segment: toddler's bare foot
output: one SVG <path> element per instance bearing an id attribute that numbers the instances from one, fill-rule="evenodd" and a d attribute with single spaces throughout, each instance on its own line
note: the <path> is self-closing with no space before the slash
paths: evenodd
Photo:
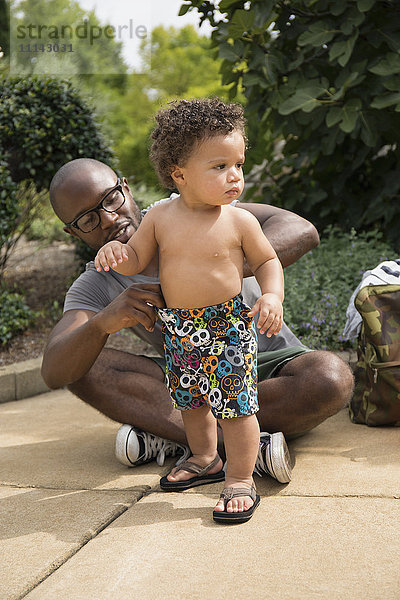
<path id="1" fill-rule="evenodd" d="M 230 513 L 237 512 L 243 512 L 248 510 L 253 506 L 254 502 L 250 496 L 244 495 L 246 496 L 240 496 L 233 498 L 227 502 L 226 510 L 224 504 L 224 499 L 222 498 L 219 499 L 214 509 L 215 512 L 219 512 L 226 511 Z M 224 488 L 248 488 L 249 492 L 254 483 L 252 478 L 248 479 L 238 480 L 237 479 L 227 478 L 225 481 Z"/>

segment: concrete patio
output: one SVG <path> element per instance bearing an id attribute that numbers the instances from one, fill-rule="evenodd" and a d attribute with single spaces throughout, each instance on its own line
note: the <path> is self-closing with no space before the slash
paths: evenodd
<path id="1" fill-rule="evenodd" d="M 283 486 L 271 478 L 255 478 L 262 502 L 250 523 L 228 527 L 214 524 L 211 512 L 221 487 L 218 483 L 182 493 L 161 493 L 157 483 L 173 464 L 171 459 L 161 468 L 154 462 L 132 469 L 119 465 L 114 456 L 114 441 L 118 425 L 86 406 L 65 389 L 0 404 L 0 520 L 1 528 L 0 599 L 9 600 L 24 598 L 31 600 L 100 600 L 134 598 L 149 600 L 272 598 L 283 600 L 340 600 L 399 600 L 400 592 L 400 430 L 395 428 L 372 429 L 350 423 L 346 409 L 308 434 L 290 443 L 290 450 L 295 463 L 292 483 Z"/>

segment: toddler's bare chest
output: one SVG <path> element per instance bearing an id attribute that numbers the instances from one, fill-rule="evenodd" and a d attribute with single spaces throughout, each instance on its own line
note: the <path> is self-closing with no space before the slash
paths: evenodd
<path id="1" fill-rule="evenodd" d="M 176 222 L 172 221 L 162 230 L 158 241 L 161 255 L 168 256 L 182 255 L 182 253 L 189 253 L 193 256 L 201 256 L 209 258 L 220 258 L 229 256 L 232 250 L 241 248 L 240 236 L 229 226 L 229 222 L 225 220 L 214 222 L 210 221 L 202 223 L 184 222 Z"/>

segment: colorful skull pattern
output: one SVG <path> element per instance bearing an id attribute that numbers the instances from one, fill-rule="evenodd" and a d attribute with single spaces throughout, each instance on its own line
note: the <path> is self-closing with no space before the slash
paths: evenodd
<path id="1" fill-rule="evenodd" d="M 243 302 L 240 295 L 223 304 L 197 309 L 158 309 L 158 314 L 162 322 L 166 361 L 167 383 L 174 406 L 182 411 L 208 404 L 216 418 L 233 418 L 258 412 L 256 367 L 257 339 L 254 321 L 246 315 L 250 309 Z"/>

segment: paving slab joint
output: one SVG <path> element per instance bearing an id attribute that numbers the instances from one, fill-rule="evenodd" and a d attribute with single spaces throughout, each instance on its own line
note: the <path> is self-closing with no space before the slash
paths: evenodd
<path id="1" fill-rule="evenodd" d="M 121 504 L 119 506 L 103 523 L 99 524 L 96 528 L 88 530 L 86 534 L 82 538 L 74 547 L 61 558 L 57 560 L 48 568 L 43 572 L 37 576 L 35 580 L 30 582 L 23 591 L 15 600 L 21 600 L 53 574 L 62 566 L 72 558 L 85 546 L 133 506 L 149 491 L 145 490 L 141 496 L 135 497 L 132 501 Z"/>

